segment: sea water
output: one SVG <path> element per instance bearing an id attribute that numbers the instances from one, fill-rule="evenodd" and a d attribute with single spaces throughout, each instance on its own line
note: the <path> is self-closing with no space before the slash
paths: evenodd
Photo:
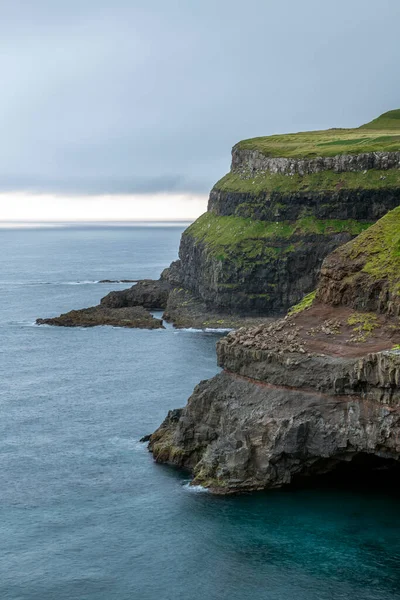
<path id="1" fill-rule="evenodd" d="M 400 496 L 386 490 L 337 489 L 333 487 L 274 491 L 239 497 L 220 498 L 188 485 L 188 476 L 168 467 L 156 465 L 139 439 L 158 427 L 169 409 L 183 406 L 198 381 L 216 375 L 215 343 L 220 334 L 193 330 L 135 330 L 106 327 L 65 329 L 34 325 L 35 319 L 95 304 L 112 289 L 123 289 L 127 284 L 101 284 L 100 280 L 155 278 L 176 257 L 183 224 L 173 226 L 145 227 L 55 227 L 0 230 L 0 600 L 311 600 L 392 600 L 400 598 Z"/>

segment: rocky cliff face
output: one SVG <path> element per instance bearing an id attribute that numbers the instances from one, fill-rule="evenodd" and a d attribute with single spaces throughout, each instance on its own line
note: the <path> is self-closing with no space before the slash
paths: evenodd
<path id="1" fill-rule="evenodd" d="M 399 306 L 397 289 L 370 279 L 365 274 L 368 267 L 362 268 L 362 254 L 354 244 L 351 258 L 331 253 L 367 229 L 390 210 L 400 205 L 400 111 L 391 111 L 369 124 L 354 130 L 332 130 L 273 136 L 242 141 L 233 148 L 231 171 L 216 184 L 210 194 L 208 210 L 182 234 L 178 260 L 165 270 L 158 281 L 142 281 L 130 289 L 108 294 L 94 314 L 102 320 L 106 308 L 115 311 L 138 306 L 151 309 L 164 309 L 165 318 L 182 327 L 235 327 L 252 319 L 263 320 L 284 314 L 286 310 L 315 288 L 322 263 L 327 255 L 331 255 L 330 267 L 322 273 L 325 278 L 324 291 L 318 292 L 329 302 L 354 305 L 354 291 L 358 307 L 373 311 L 386 302 L 389 312 L 398 314 Z M 351 269 L 361 271 L 351 284 L 342 275 L 345 270 L 352 278 Z M 78 322 L 83 314 L 75 312 L 62 323 Z M 59 320 L 51 319 L 46 321 L 56 325 Z M 335 283 L 339 276 L 341 288 Z"/>
<path id="2" fill-rule="evenodd" d="M 284 182 L 290 189 L 281 191 L 273 178 L 265 182 L 262 175 L 258 192 L 235 190 L 239 185 L 236 179 L 225 179 L 212 190 L 207 212 L 183 233 L 179 252 L 181 285 L 198 297 L 210 307 L 229 312 L 239 312 L 247 314 L 281 314 L 308 292 L 315 288 L 319 270 L 325 257 L 335 249 L 344 244 L 400 203 L 400 169 L 396 174 L 399 186 L 386 187 L 384 176 L 373 182 L 377 186 L 368 188 L 369 182 L 361 182 L 359 188 L 345 187 L 355 182 L 344 182 L 334 177 L 329 183 L 319 182 L 319 187 L 308 180 L 306 190 L 302 191 L 301 180 Z M 242 179 L 244 189 L 252 186 L 251 180 Z"/>
<path id="3" fill-rule="evenodd" d="M 271 173 L 290 175 L 298 174 L 302 175 L 331 170 L 336 173 L 360 171 L 373 169 L 384 170 L 395 168 L 400 168 L 400 152 L 371 152 L 356 154 L 344 154 L 333 156 L 304 159 L 277 157 L 269 157 L 256 150 L 243 149 L 239 146 L 235 146 L 232 151 L 232 157 L 231 170 L 241 172 L 267 171 Z"/>
<path id="4" fill-rule="evenodd" d="M 297 303 L 304 293 L 314 289 L 318 271 L 326 254 L 349 241 L 353 236 L 350 231 L 343 231 L 320 233 L 309 231 L 293 230 L 288 236 L 285 231 L 278 231 L 269 239 L 249 238 L 228 244 L 214 247 L 208 236 L 192 235 L 193 229 L 189 228 L 182 237 L 180 248 L 182 286 L 200 298 L 211 308 L 216 307 L 231 313 L 269 315 L 282 313 L 285 308 Z M 242 225 L 238 223 L 228 223 L 233 227 Z M 208 230 L 215 227 L 215 220 Z"/>
<path id="5" fill-rule="evenodd" d="M 327 258 L 322 266 L 320 282 L 317 292 L 317 300 L 334 305 L 345 305 L 360 310 L 373 311 L 396 316 L 400 316 L 400 271 L 399 267 L 400 245 L 400 209 L 398 208 L 389 213 L 368 231 L 366 231 L 352 242 L 338 249 Z"/>
<path id="6" fill-rule="evenodd" d="M 400 234 L 400 207 L 325 260 L 317 292 L 310 295 L 284 318 L 272 323 L 237 330 L 221 340 L 217 346 L 218 362 L 224 372 L 198 385 L 185 408 L 171 412 L 150 439 L 150 448 L 156 460 L 191 469 L 195 483 L 205 485 L 216 493 L 234 493 L 282 486 L 303 478 L 328 473 L 346 464 L 356 471 L 361 468 L 372 471 L 377 468 L 400 474 L 400 321 L 391 308 L 394 294 L 399 292 L 400 255 L 398 241 Z M 374 298 L 375 312 L 365 312 L 365 299 Z M 370 287 L 366 287 L 363 294 L 357 276 L 366 277 Z M 374 283 L 379 282 L 379 295 L 373 298 Z M 354 265 L 351 261 L 354 252 L 359 258 Z M 390 289 L 390 294 L 382 295 L 382 289 Z"/>
<path id="7" fill-rule="evenodd" d="M 326 395 L 312 389 L 276 387 L 223 372 L 211 380 L 198 385 L 185 408 L 179 413 L 170 413 L 166 420 L 151 438 L 151 447 L 156 460 L 170 463 L 193 470 L 194 483 L 209 487 L 212 492 L 224 494 L 278 487 L 290 483 L 300 476 L 317 476 L 331 471 L 344 462 L 355 461 L 361 457 L 381 459 L 380 465 L 386 467 L 397 462 L 399 455 L 400 414 L 398 409 L 378 402 L 371 402 L 356 396 Z"/>
<path id="8" fill-rule="evenodd" d="M 400 203 L 400 157 L 399 142 L 400 120 L 397 110 L 377 119 L 373 123 L 354 130 L 333 130 L 257 138 L 241 142 L 233 148 L 231 171 L 215 185 L 210 194 L 207 212 L 184 232 L 180 245 L 179 284 L 204 303 L 211 310 L 252 315 L 282 314 L 316 286 L 317 275 L 325 257 L 360 233 Z"/>

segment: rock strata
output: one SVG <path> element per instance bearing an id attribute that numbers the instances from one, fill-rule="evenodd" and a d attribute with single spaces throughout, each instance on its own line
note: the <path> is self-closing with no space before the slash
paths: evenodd
<path id="1" fill-rule="evenodd" d="M 317 292 L 309 295 L 284 318 L 271 323 L 238 329 L 217 343 L 218 364 L 224 370 L 219 375 L 198 385 L 184 408 L 170 414 L 150 438 L 149 448 L 157 461 L 176 465 L 192 471 L 195 484 L 201 484 L 220 494 L 235 493 L 282 486 L 305 477 L 312 477 L 332 472 L 345 464 L 352 468 L 381 469 L 400 471 L 400 326 L 394 296 L 399 293 L 400 254 L 398 250 L 400 235 L 400 207 L 325 260 Z M 361 290 L 358 277 L 362 277 L 366 288 Z"/>
<path id="2" fill-rule="evenodd" d="M 153 280 L 145 279 L 138 282 L 129 289 L 111 292 L 101 299 L 101 305 L 111 308 L 117 308 L 138 306 L 142 306 L 145 308 L 154 310 L 159 309 L 165 309 L 171 287 L 167 280 Z"/>
<path id="3" fill-rule="evenodd" d="M 231 167 L 232 171 L 268 171 L 269 173 L 291 175 L 298 174 L 302 175 L 316 173 L 331 170 L 337 173 L 369 170 L 371 169 L 386 170 L 394 168 L 400 169 L 400 152 L 372 152 L 349 155 L 343 154 L 335 156 L 321 157 L 310 159 L 274 157 L 269 157 L 256 150 L 248 150 L 235 146 L 232 151 L 232 160 Z"/>
<path id="4" fill-rule="evenodd" d="M 245 492 L 287 485 L 300 476 L 316 476 L 332 471 L 343 463 L 348 463 L 360 457 L 379 458 L 382 466 L 399 459 L 400 412 L 398 406 L 394 407 L 378 402 L 372 402 L 356 396 L 343 396 L 298 388 L 277 387 L 224 372 L 212 379 L 197 386 L 186 407 L 172 418 L 171 412 L 159 429 L 151 436 L 150 447 L 157 461 L 170 463 L 192 470 L 195 483 L 209 487 L 212 492 L 223 494 Z"/>
<path id="5" fill-rule="evenodd" d="M 36 322 L 39 326 L 44 324 L 48 325 L 66 327 L 90 327 L 102 325 L 110 325 L 115 327 L 138 328 L 154 329 L 159 328 L 163 328 L 162 320 L 154 318 L 149 312 L 142 307 L 134 307 L 112 308 L 102 305 L 78 310 L 73 310 L 69 312 L 53 318 L 37 319 Z"/>
<path id="6" fill-rule="evenodd" d="M 144 280 L 129 289 L 111 292 L 101 300 L 101 306 L 117 309 L 139 306 L 149 309 L 165 310 L 165 318 L 180 327 L 234 327 L 282 315 L 305 295 L 315 289 L 322 263 L 329 254 L 342 271 L 340 257 L 331 253 L 363 232 L 390 210 L 400 205 L 400 111 L 392 111 L 359 128 L 321 131 L 256 138 L 239 142 L 232 150 L 232 170 L 216 184 L 210 194 L 208 211 L 183 232 L 179 250 L 179 259 L 164 270 L 158 281 Z M 334 282 L 337 276 L 330 264 L 323 294 L 343 304 L 351 303 L 352 294 L 357 287 L 360 309 L 374 310 L 377 303 L 390 305 L 389 314 L 399 314 L 399 295 L 395 289 L 366 279 L 365 270 L 357 276 L 358 286 L 350 285 L 340 276 L 342 290 Z M 360 273 L 361 251 L 354 255 L 354 266 Z M 346 258 L 344 270 L 352 270 Z"/>

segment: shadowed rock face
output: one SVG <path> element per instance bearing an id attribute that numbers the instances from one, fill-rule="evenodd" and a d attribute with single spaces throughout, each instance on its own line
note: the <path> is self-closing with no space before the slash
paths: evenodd
<path id="1" fill-rule="evenodd" d="M 194 483 L 205 485 L 217 493 L 233 493 L 281 486 L 305 476 L 327 474 L 342 464 L 354 463 L 354 468 L 374 468 L 377 464 L 396 469 L 397 478 L 400 471 L 400 324 L 398 316 L 400 264 L 400 208 L 396 208 L 353 241 L 336 251 L 325 260 L 316 297 L 312 293 L 286 317 L 275 322 L 236 330 L 217 343 L 218 364 L 224 369 L 222 373 L 196 387 L 186 406 L 168 417 L 150 439 L 150 448 L 156 460 L 188 468 L 194 473 Z M 358 312 L 372 309 L 376 312 Z"/>
<path id="2" fill-rule="evenodd" d="M 398 399 L 390 405 L 369 398 L 367 394 L 340 395 L 334 392 L 324 393 L 313 388 L 276 386 L 226 372 L 197 386 L 186 407 L 179 412 L 171 413 L 150 439 L 150 448 L 157 462 L 166 462 L 190 469 L 194 475 L 194 483 L 207 486 L 214 492 L 223 494 L 277 487 L 290 483 L 296 476 L 324 474 L 330 471 L 343 461 L 350 461 L 362 454 L 398 461 L 400 454 L 400 413 Z M 308 373 L 312 377 L 313 368 L 310 362 Z"/>
<path id="3" fill-rule="evenodd" d="M 326 258 L 322 266 L 319 284 L 317 291 L 317 300 L 330 305 L 345 305 L 359 310 L 374 311 L 378 313 L 399 316 L 400 312 L 400 208 L 396 208 L 387 214 L 374 225 L 351 242 L 338 249 Z"/>
<path id="4" fill-rule="evenodd" d="M 109 325 L 117 327 L 138 328 L 146 328 L 150 329 L 163 328 L 162 321 L 153 317 L 148 311 L 141 307 L 110 308 L 100 305 L 79 310 L 73 310 L 54 318 L 37 319 L 36 323 L 40 325 L 44 324 L 56 326 L 69 327 L 90 327 L 102 325 Z"/>
<path id="5" fill-rule="evenodd" d="M 269 157 L 256 150 L 243 149 L 235 145 L 232 151 L 232 164 L 231 169 L 234 171 L 248 170 L 255 171 L 260 170 L 274 173 L 290 175 L 297 174 L 301 175 L 321 172 L 331 170 L 338 173 L 345 172 L 354 172 L 372 169 L 385 170 L 393 168 L 400 168 L 400 152 L 396 151 L 392 152 L 384 152 L 380 151 L 356 154 L 340 154 L 336 156 L 328 156 L 312 158 L 297 158 Z"/>
<path id="6" fill-rule="evenodd" d="M 281 314 L 315 287 L 318 273 L 324 257 L 338 246 L 347 243 L 353 236 L 347 232 L 324 234 L 302 234 L 294 235 L 288 240 L 277 237 L 272 241 L 266 240 L 262 245 L 259 240 L 248 240 L 249 256 L 240 244 L 232 248 L 223 257 L 215 254 L 206 242 L 198 239 L 189 232 L 182 236 L 179 253 L 181 260 L 181 279 L 183 287 L 189 290 L 212 310 L 242 315 L 259 315 L 268 316 Z M 254 252 L 259 245 L 259 252 Z"/>
<path id="7" fill-rule="evenodd" d="M 139 306 L 149 309 L 164 309 L 167 303 L 168 297 L 171 287 L 167 280 L 146 280 L 140 281 L 129 289 L 111 292 L 101 299 L 101 305 L 111 308 L 117 308 Z"/>
<path id="8" fill-rule="evenodd" d="M 400 152 L 376 153 L 318 158 L 309 160 L 266 157 L 258 152 L 234 147 L 231 172 L 211 189 L 207 212 L 182 234 L 179 252 L 179 283 L 212 310 L 250 315 L 280 315 L 316 287 L 319 271 L 324 259 L 336 249 L 350 241 L 363 230 L 400 204 Z M 328 170 L 332 177 L 311 183 L 306 174 L 316 174 Z M 362 172 L 356 184 L 339 176 L 343 173 Z M 274 181 L 274 174 L 280 174 L 281 179 Z M 388 171 L 394 179 L 387 178 Z"/>
<path id="9" fill-rule="evenodd" d="M 211 190 L 207 210 L 221 216 L 235 216 L 271 222 L 277 221 L 288 221 L 293 222 L 306 216 L 312 216 L 318 219 L 330 219 L 347 220 L 351 219 L 368 222 L 374 222 L 381 218 L 390 210 L 400 205 L 400 188 L 374 189 L 351 189 L 341 188 L 339 184 L 336 190 L 310 191 L 305 192 L 300 189 L 290 192 L 283 193 L 278 190 L 258 193 L 222 191 L 216 187 Z"/>

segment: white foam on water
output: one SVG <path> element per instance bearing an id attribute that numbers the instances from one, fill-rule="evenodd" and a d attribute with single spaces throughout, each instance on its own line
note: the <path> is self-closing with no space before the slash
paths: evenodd
<path id="1" fill-rule="evenodd" d="M 191 485 L 190 481 L 183 484 L 182 487 L 186 490 L 192 493 L 209 493 L 209 489 L 204 487 L 200 485 Z"/>
<path id="2" fill-rule="evenodd" d="M 56 283 L 53 284 L 55 285 L 84 285 L 97 284 L 101 282 L 98 280 L 83 280 L 81 281 L 71 281 Z"/>
<path id="3" fill-rule="evenodd" d="M 100 280 L 92 280 L 70 281 L 14 281 L 0 280 L 0 285 L 23 286 L 31 286 L 50 285 L 54 286 L 71 285 L 95 285 L 99 284 L 104 285 L 128 285 L 132 283 L 131 281 L 126 281 L 116 280 L 108 282 Z"/>
<path id="4" fill-rule="evenodd" d="M 175 333 L 183 332 L 186 333 L 228 333 L 234 330 L 233 328 L 210 328 L 206 327 L 208 328 L 183 328 L 175 329 Z"/>
<path id="5" fill-rule="evenodd" d="M 131 450 L 137 452 L 148 453 L 147 446 L 147 442 L 141 442 L 135 438 L 123 438 L 116 436 L 109 439 L 109 443 L 114 446 L 127 450 Z"/>

